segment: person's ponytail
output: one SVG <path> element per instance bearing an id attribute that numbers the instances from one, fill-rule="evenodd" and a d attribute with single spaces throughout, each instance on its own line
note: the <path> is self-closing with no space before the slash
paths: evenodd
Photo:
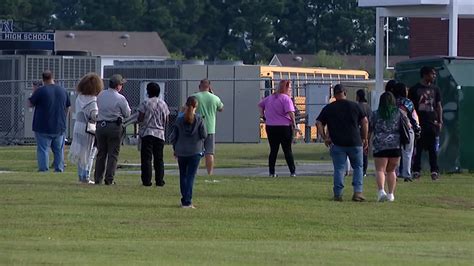
<path id="1" fill-rule="evenodd" d="M 188 124 L 193 124 L 194 122 L 195 117 L 194 110 L 196 108 L 197 104 L 197 98 L 193 96 L 191 96 L 187 98 L 186 105 L 186 109 L 184 115 L 184 121 Z"/>

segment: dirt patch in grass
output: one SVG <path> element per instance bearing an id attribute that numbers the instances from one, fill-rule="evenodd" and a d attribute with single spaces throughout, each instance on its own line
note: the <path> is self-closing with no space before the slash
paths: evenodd
<path id="1" fill-rule="evenodd" d="M 457 197 L 441 197 L 437 198 L 437 200 L 440 204 L 445 205 L 451 207 L 466 209 L 474 209 L 474 201 L 469 201 L 469 200 Z"/>

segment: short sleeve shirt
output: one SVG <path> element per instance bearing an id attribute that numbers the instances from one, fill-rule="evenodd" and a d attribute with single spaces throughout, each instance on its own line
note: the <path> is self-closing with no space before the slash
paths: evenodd
<path id="1" fill-rule="evenodd" d="M 144 119 L 139 125 L 139 133 L 141 137 L 148 136 L 153 136 L 165 141 L 165 130 L 167 119 L 169 113 L 168 105 L 162 100 L 157 97 L 152 97 L 145 101 L 140 104 L 138 108 L 139 112 L 144 114 Z"/>
<path id="2" fill-rule="evenodd" d="M 261 100 L 258 106 L 264 110 L 265 117 L 266 121 L 266 125 L 275 126 L 287 126 L 292 124 L 292 121 L 289 112 L 294 112 L 295 108 L 293 102 L 290 97 L 286 94 L 273 94 Z"/>
<path id="3" fill-rule="evenodd" d="M 380 117 L 379 116 L 377 111 L 374 111 L 372 117 L 371 122 L 373 134 L 373 152 L 377 153 L 384 150 L 396 149 L 400 148 L 400 135 L 399 131 L 400 125 L 400 119 L 401 113 L 397 110 L 397 114 L 394 114 L 392 118 L 385 120 Z"/>
<path id="4" fill-rule="evenodd" d="M 440 89 L 434 85 L 426 86 L 418 82 L 416 85 L 410 88 L 408 98 L 412 101 L 414 105 L 420 121 L 421 127 L 425 130 L 429 129 L 436 130 L 436 126 L 434 122 L 439 120 L 438 119 L 436 110 L 437 104 L 441 102 Z"/>
<path id="5" fill-rule="evenodd" d="M 346 100 L 338 100 L 325 106 L 322 110 L 317 119 L 320 122 L 324 125 L 327 125 L 329 131 L 329 135 L 332 141 L 335 145 L 347 147 L 362 146 L 362 143 L 360 133 L 360 121 L 366 116 L 364 112 L 357 103 Z"/>
<path id="6" fill-rule="evenodd" d="M 49 134 L 61 134 L 65 132 L 66 128 L 66 122 L 67 108 L 71 105 L 69 96 L 67 92 L 64 88 L 54 84 L 50 84 L 38 88 L 29 99 L 31 103 L 35 108 L 32 127 L 34 132 Z"/>
<path id="7" fill-rule="evenodd" d="M 116 90 L 111 88 L 102 91 L 97 97 L 97 103 L 99 111 L 98 114 L 98 121 L 116 121 L 119 117 L 123 118 L 127 118 L 131 115 L 131 110 L 127 101 L 125 97 Z"/>
<path id="8" fill-rule="evenodd" d="M 196 93 L 196 94 L 192 95 L 197 98 L 198 102 L 197 114 L 198 112 L 204 120 L 204 123 L 208 134 L 215 134 L 216 120 L 216 113 L 225 106 L 224 105 L 219 97 L 211 93 L 206 91 Z"/>

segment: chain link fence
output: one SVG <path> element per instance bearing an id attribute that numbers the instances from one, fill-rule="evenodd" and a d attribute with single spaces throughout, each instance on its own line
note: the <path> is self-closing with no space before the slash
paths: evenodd
<path id="1" fill-rule="evenodd" d="M 224 111 L 217 116 L 216 131 L 216 141 L 231 143 L 257 142 L 266 137 L 264 125 L 260 120 L 257 105 L 260 100 L 274 92 L 280 80 L 256 79 L 225 79 L 220 80 L 211 80 L 211 86 L 215 94 L 220 97 L 224 104 Z M 28 107 L 28 99 L 32 93 L 32 86 L 33 80 L 13 80 L 9 81 L 0 81 L 0 145 L 34 144 L 34 133 L 32 127 L 34 108 Z M 146 97 L 146 85 L 150 82 L 157 82 L 161 88 L 160 96 L 168 104 L 170 111 L 170 120 L 165 132 L 167 137 L 171 126 L 175 121 L 177 116 L 187 97 L 197 92 L 200 80 L 166 79 L 128 79 L 121 93 L 125 96 L 132 110 L 132 114 L 136 111 L 139 105 Z M 292 96 L 297 110 L 296 115 L 298 123 L 304 134 L 298 137 L 308 141 L 316 141 L 316 132 L 314 127 L 315 117 L 331 97 L 331 86 L 342 81 L 340 80 L 306 80 L 291 80 L 293 85 Z M 68 142 L 71 138 L 75 119 L 74 115 L 76 94 L 75 87 L 79 80 L 56 80 L 56 84 L 65 87 L 69 94 L 72 106 L 68 115 L 66 135 Z M 348 85 L 348 99 L 355 100 L 355 91 L 360 88 L 368 90 L 368 86 L 363 83 Z M 128 141 L 137 133 L 137 125 L 131 121 L 127 129 Z M 108 80 L 104 78 L 104 87 L 108 88 Z"/>

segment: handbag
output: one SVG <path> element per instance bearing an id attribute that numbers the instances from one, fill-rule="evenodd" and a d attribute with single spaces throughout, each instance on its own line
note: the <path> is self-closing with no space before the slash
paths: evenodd
<path id="1" fill-rule="evenodd" d="M 92 135 L 95 135 L 96 131 L 96 123 L 94 122 L 88 122 L 86 123 L 85 132 Z"/>
<path id="2" fill-rule="evenodd" d="M 404 115 L 401 111 L 400 113 L 400 126 L 399 130 L 400 136 L 400 146 L 404 146 L 410 143 L 410 130 L 409 121 L 406 115 Z"/>
<path id="3" fill-rule="evenodd" d="M 96 122 L 90 122 L 85 112 L 83 112 L 86 122 L 85 132 L 89 134 L 94 135 L 96 134 Z M 93 101 L 84 106 L 84 108 L 90 104 L 94 103 L 96 101 Z"/>

